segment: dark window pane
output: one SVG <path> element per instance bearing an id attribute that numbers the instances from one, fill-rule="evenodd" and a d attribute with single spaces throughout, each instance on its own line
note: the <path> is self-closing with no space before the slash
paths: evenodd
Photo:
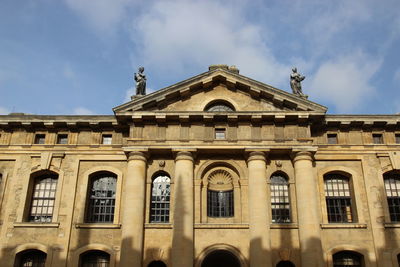
<path id="1" fill-rule="evenodd" d="M 333 255 L 333 263 L 334 267 L 350 267 L 348 266 L 355 267 L 362 267 L 362 263 L 363 261 L 362 256 L 356 253 L 351 252 L 347 251 L 342 251 L 344 252 L 339 252 Z"/>
<path id="2" fill-rule="evenodd" d="M 57 137 L 57 144 L 68 144 L 68 135 L 66 134 L 59 134 Z"/>
<path id="3" fill-rule="evenodd" d="M 399 222 L 400 220 L 400 175 L 398 174 L 387 174 L 384 176 L 384 180 L 385 188 L 390 216 L 392 222 Z"/>
<path id="4" fill-rule="evenodd" d="M 207 202 L 207 212 L 209 217 L 233 217 L 234 215 L 234 208 L 233 191 L 216 191 L 208 190 L 207 193 L 208 197 Z"/>
<path id="5" fill-rule="evenodd" d="M 373 143 L 376 144 L 383 144 L 383 135 L 381 134 L 374 134 L 372 135 L 373 137 Z"/>
<path id="6" fill-rule="evenodd" d="M 400 144 L 400 134 L 395 134 L 395 140 L 396 144 Z"/>
<path id="7" fill-rule="evenodd" d="M 345 177 L 339 174 L 328 174 L 325 179 L 325 190 L 326 202 L 328 217 L 328 221 L 330 222 L 349 223 L 353 222 L 353 218 L 351 204 L 351 195 L 349 182 L 348 178 Z"/>
<path id="8" fill-rule="evenodd" d="M 20 262 L 19 266 L 22 267 L 45 267 L 46 257 L 46 253 L 37 250 L 33 250 L 33 251 L 26 252 L 22 252 L 20 256 Z"/>
<path id="9" fill-rule="evenodd" d="M 81 256 L 81 266 L 79 267 L 108 267 L 109 265 L 110 259 L 110 255 L 107 253 L 100 251 L 90 251 Z"/>
<path id="10" fill-rule="evenodd" d="M 115 200 L 116 188 L 117 179 L 109 174 L 105 174 L 104 176 L 96 177 L 92 180 L 90 189 L 89 194 L 89 200 L 87 211 L 87 217 L 86 221 L 92 223 L 113 223 L 114 219 Z"/>
<path id="11" fill-rule="evenodd" d="M 169 214 L 170 192 L 170 178 L 164 175 L 160 175 L 153 180 L 152 187 L 151 203 L 150 210 L 150 222 L 166 223 L 169 222 Z"/>
<path id="12" fill-rule="evenodd" d="M 223 128 L 216 128 L 215 131 L 215 139 L 226 139 L 226 130 Z"/>
<path id="13" fill-rule="evenodd" d="M 216 102 L 207 106 L 206 111 L 211 112 L 230 112 L 234 111 L 233 105 L 232 107 L 229 103 L 223 102 Z"/>
<path id="14" fill-rule="evenodd" d="M 37 144 L 45 144 L 45 134 L 36 134 L 35 137 L 34 143 Z"/>
<path id="15" fill-rule="evenodd" d="M 289 186 L 287 180 L 284 176 L 280 175 L 275 175 L 271 177 L 270 185 L 271 197 L 272 221 L 272 222 L 277 223 L 290 223 L 290 207 L 289 190 Z"/>
<path id="16" fill-rule="evenodd" d="M 328 140 L 328 144 L 337 144 L 338 142 L 337 138 L 337 134 L 328 134 L 327 136 Z"/>

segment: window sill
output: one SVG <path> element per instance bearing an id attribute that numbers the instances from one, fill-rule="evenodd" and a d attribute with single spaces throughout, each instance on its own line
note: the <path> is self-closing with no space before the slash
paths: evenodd
<path id="1" fill-rule="evenodd" d="M 195 229 L 247 229 L 249 228 L 249 224 L 244 224 L 236 223 L 238 224 L 233 223 L 223 224 L 209 223 L 205 224 L 199 223 L 201 224 L 195 224 Z"/>
<path id="2" fill-rule="evenodd" d="M 75 223 L 75 228 L 88 229 L 117 229 L 121 228 L 121 224 L 102 223 L 101 223 Z"/>
<path id="3" fill-rule="evenodd" d="M 325 224 L 321 224 L 321 228 L 324 229 L 353 229 L 351 228 L 365 229 L 367 228 L 367 224 L 363 223 L 329 223 Z"/>
<path id="4" fill-rule="evenodd" d="M 271 225 L 270 223 L 270 228 L 273 229 L 298 229 L 298 224 L 296 223 L 272 223 Z"/>
<path id="5" fill-rule="evenodd" d="M 53 223 L 39 223 L 33 222 L 14 222 L 13 227 L 16 228 L 58 228 L 59 226 L 59 222 Z"/>
<path id="6" fill-rule="evenodd" d="M 400 223 L 385 223 L 384 226 L 386 228 L 400 228 Z"/>
<path id="7" fill-rule="evenodd" d="M 145 226 L 146 229 L 172 229 L 173 227 L 171 223 L 146 223 Z"/>

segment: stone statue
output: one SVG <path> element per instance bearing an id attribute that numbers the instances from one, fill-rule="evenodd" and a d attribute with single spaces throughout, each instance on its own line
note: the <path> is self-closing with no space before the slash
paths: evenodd
<path id="1" fill-rule="evenodd" d="M 136 95 L 145 95 L 146 93 L 146 76 L 144 73 L 144 67 L 139 67 L 138 71 L 139 72 L 134 74 L 134 79 L 136 82 Z"/>
<path id="2" fill-rule="evenodd" d="M 306 97 L 307 96 L 303 94 L 301 86 L 301 80 L 302 82 L 305 78 L 306 77 L 301 75 L 297 72 L 297 68 L 295 66 L 292 70 L 292 74 L 290 76 L 290 83 L 293 93 L 302 97 Z"/>

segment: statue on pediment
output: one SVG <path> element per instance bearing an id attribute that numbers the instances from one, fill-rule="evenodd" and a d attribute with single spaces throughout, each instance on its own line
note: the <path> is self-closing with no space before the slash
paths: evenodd
<path id="1" fill-rule="evenodd" d="M 144 73 L 144 67 L 139 67 L 138 69 L 138 73 L 134 73 L 134 79 L 136 82 L 136 95 L 142 95 L 142 96 L 146 94 L 146 76 Z"/>
<path id="2" fill-rule="evenodd" d="M 302 92 L 301 81 L 303 81 L 305 78 L 306 77 L 301 75 L 297 72 L 297 68 L 295 66 L 292 70 L 292 74 L 290 76 L 290 83 L 293 93 L 301 97 L 307 98 L 307 96 Z"/>

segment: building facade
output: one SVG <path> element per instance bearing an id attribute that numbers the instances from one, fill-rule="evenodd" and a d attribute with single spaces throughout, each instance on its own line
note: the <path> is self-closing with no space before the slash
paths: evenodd
<path id="1" fill-rule="evenodd" d="M 400 244 L 400 115 L 328 115 L 326 108 L 303 97 L 280 90 L 241 75 L 236 68 L 218 64 L 202 74 L 144 96 L 133 97 L 131 101 L 115 108 L 113 116 L 58 116 L 13 114 L 0 116 L 0 266 L 90 267 L 145 267 L 149 266 L 198 267 L 343 266 L 379 267 L 399 266 Z"/>

